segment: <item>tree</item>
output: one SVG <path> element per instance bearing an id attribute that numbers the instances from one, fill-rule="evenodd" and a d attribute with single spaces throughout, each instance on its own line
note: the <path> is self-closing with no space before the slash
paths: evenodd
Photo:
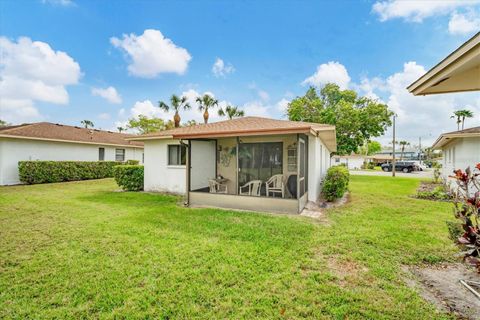
<path id="1" fill-rule="evenodd" d="M 9 123 L 5 121 L 0 119 L 0 127 L 5 127 L 11 125 Z"/>
<path id="2" fill-rule="evenodd" d="M 82 120 L 81 122 L 82 126 L 83 124 L 85 128 L 89 128 L 89 127 L 93 128 L 94 127 L 94 123 L 92 121 L 88 120 Z"/>
<path id="3" fill-rule="evenodd" d="M 381 152 L 382 147 L 380 143 L 376 141 L 368 141 L 361 146 L 358 151 L 359 154 L 370 155 L 372 155 L 378 153 L 380 150 Z"/>
<path id="4" fill-rule="evenodd" d="M 404 140 L 400 141 L 398 143 L 401 147 L 401 155 L 400 159 L 403 159 L 403 157 L 405 149 L 406 146 L 410 145 L 410 143 Z"/>
<path id="5" fill-rule="evenodd" d="M 171 121 L 166 122 L 160 118 L 149 118 L 143 115 L 139 115 L 138 118 L 132 118 L 128 120 L 127 128 L 135 129 L 139 131 L 140 134 L 144 134 L 149 133 L 161 131 L 168 129 L 174 128 L 174 123 Z"/>
<path id="6" fill-rule="evenodd" d="M 225 107 L 225 111 L 222 107 L 218 111 L 218 115 L 221 116 L 227 116 L 230 120 L 236 117 L 242 117 L 245 115 L 244 111 L 235 106 L 228 105 Z"/>
<path id="7" fill-rule="evenodd" d="M 464 125 L 466 117 L 467 118 L 473 118 L 474 115 L 472 111 L 465 109 L 464 110 L 460 110 L 456 111 L 457 114 L 459 118 L 459 120 L 461 116 L 462 130 L 464 130 Z"/>
<path id="8" fill-rule="evenodd" d="M 290 120 L 329 124 L 336 126 L 337 150 L 337 154 L 349 154 L 358 150 L 358 148 L 373 137 L 377 137 L 383 135 L 388 127 L 392 125 L 391 118 L 393 114 L 386 105 L 370 98 L 358 96 L 356 92 L 352 90 L 340 90 L 339 86 L 335 84 L 327 84 L 321 89 L 319 95 L 314 87 L 310 87 L 304 96 L 293 99 L 289 104 L 287 110 L 287 114 Z"/>
<path id="9" fill-rule="evenodd" d="M 208 110 L 213 107 L 218 106 L 218 101 L 208 94 L 204 94 L 203 96 L 199 97 L 196 98 L 196 101 L 199 105 L 199 110 L 204 112 L 203 113 L 204 123 L 206 124 L 208 123 L 209 115 Z"/>
<path id="10" fill-rule="evenodd" d="M 173 94 L 170 99 L 171 104 L 169 105 L 162 101 L 159 102 L 159 107 L 162 109 L 167 112 L 171 110 L 175 111 L 174 118 L 174 125 L 176 128 L 180 126 L 181 116 L 180 118 L 179 111 L 182 110 L 187 110 L 191 108 L 191 107 L 187 101 L 187 97 L 184 96 L 180 97 L 176 96 L 178 95 Z"/>
<path id="11" fill-rule="evenodd" d="M 449 118 L 456 118 L 457 127 L 457 131 L 460 130 L 461 117 L 461 113 L 459 113 L 460 110 L 456 111 L 454 111 L 454 114 Z"/>
<path id="12" fill-rule="evenodd" d="M 117 129 L 119 133 L 123 133 L 122 132 L 127 130 L 127 128 L 120 126 L 118 126 Z"/>
<path id="13" fill-rule="evenodd" d="M 187 122 L 183 124 L 184 127 L 193 126 L 199 124 L 195 121 L 197 120 L 188 120 Z"/>

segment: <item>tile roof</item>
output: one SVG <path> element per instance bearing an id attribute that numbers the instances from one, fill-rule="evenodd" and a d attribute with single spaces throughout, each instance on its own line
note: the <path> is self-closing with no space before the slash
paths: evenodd
<path id="1" fill-rule="evenodd" d="M 80 127 L 44 122 L 39 122 L 12 126 L 0 127 L 0 137 L 25 138 L 27 139 L 61 141 L 81 143 L 103 144 L 108 145 L 115 145 L 137 147 L 143 147 L 143 143 L 139 141 L 130 141 L 125 139 L 135 137 L 135 135 L 119 133 L 95 129 L 88 129 Z"/>
<path id="2" fill-rule="evenodd" d="M 450 142 L 451 139 L 467 137 L 480 137 L 480 126 L 476 127 L 468 128 L 467 129 L 450 132 L 441 134 L 437 139 L 432 146 L 432 149 L 439 149 L 445 145 Z"/>
<path id="3" fill-rule="evenodd" d="M 265 134 L 297 133 L 315 131 L 325 131 L 330 130 L 334 131 L 335 127 L 331 125 L 295 121 L 281 120 L 258 117 L 253 117 L 249 116 L 234 119 L 205 124 L 200 124 L 186 127 L 182 127 L 143 135 L 133 138 L 133 140 L 145 140 L 157 138 L 168 137 L 183 139 L 193 138 L 210 137 L 240 136 L 244 135 Z"/>

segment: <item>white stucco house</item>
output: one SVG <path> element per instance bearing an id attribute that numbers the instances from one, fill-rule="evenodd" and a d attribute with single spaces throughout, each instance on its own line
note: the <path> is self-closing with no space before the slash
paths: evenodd
<path id="1" fill-rule="evenodd" d="M 442 173 L 442 177 L 445 179 L 452 175 L 454 170 L 459 169 L 464 170 L 469 166 L 472 170 L 478 162 L 480 164 L 480 126 L 478 127 L 470 128 L 463 130 L 446 133 L 440 135 L 431 148 L 438 150 L 442 150 L 443 154 Z"/>
<path id="2" fill-rule="evenodd" d="M 144 189 L 148 191 L 171 192 L 185 194 L 188 206 L 205 206 L 235 209 L 292 213 L 298 213 L 302 211 L 307 201 L 317 201 L 320 194 L 322 180 L 330 164 L 330 153 L 336 151 L 336 140 L 335 127 L 330 125 L 269 119 L 257 117 L 244 117 L 219 122 L 178 128 L 131 138 L 130 141 L 143 141 L 145 149 L 145 168 Z"/>
<path id="3" fill-rule="evenodd" d="M 370 161 L 370 157 L 363 155 L 354 154 L 350 155 L 336 155 L 332 157 L 332 165 L 344 165 L 350 170 L 358 170 L 362 169 L 363 164 Z"/>
<path id="4" fill-rule="evenodd" d="M 0 185 L 19 184 L 18 161 L 37 160 L 64 161 L 116 161 L 137 160 L 143 163 L 143 143 L 135 141 L 129 141 L 125 139 L 134 136 L 132 135 L 94 129 L 90 129 L 45 122 L 0 127 Z"/>

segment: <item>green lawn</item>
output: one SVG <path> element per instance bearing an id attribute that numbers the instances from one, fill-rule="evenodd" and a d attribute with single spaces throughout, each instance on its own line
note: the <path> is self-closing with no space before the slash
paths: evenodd
<path id="1" fill-rule="evenodd" d="M 403 283 L 402 265 L 430 263 L 452 260 L 456 249 L 448 238 L 445 220 L 451 219 L 450 204 L 408 198 L 419 184 L 417 179 L 352 176 L 351 189 L 352 201 L 344 207 L 329 211 L 326 222 L 293 216 L 234 212 L 211 209 L 188 209 L 177 206 L 178 198 L 154 194 L 115 192 L 118 188 L 112 180 L 0 188 L 0 318 L 73 318 L 163 318 L 177 319 L 248 318 L 385 319 L 440 319 L 449 317 L 438 313 Z"/>

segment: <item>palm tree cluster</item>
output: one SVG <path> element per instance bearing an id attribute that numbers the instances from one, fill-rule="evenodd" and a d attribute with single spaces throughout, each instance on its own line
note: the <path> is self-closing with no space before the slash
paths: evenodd
<path id="1" fill-rule="evenodd" d="M 453 112 L 453 115 L 449 118 L 456 118 L 457 128 L 457 130 L 460 130 L 460 123 L 463 131 L 464 128 L 465 120 L 467 118 L 473 118 L 473 114 L 474 115 L 472 111 L 465 109 L 461 109 L 463 110 L 458 110 Z"/>
<path id="2" fill-rule="evenodd" d="M 175 127 L 179 127 L 181 119 L 179 112 L 182 110 L 187 110 L 191 109 L 191 105 L 187 102 L 188 98 L 184 96 L 180 97 L 174 94 L 170 97 L 170 105 L 162 101 L 159 102 L 159 107 L 163 110 L 167 112 L 171 110 L 175 112 L 174 117 L 174 121 Z M 207 124 L 210 116 L 209 110 L 219 107 L 219 103 L 217 99 L 207 93 L 203 95 L 196 98 L 196 102 L 198 106 L 199 111 L 203 112 L 204 123 Z M 225 109 L 219 108 L 218 113 L 219 116 L 225 116 L 229 119 L 232 119 L 236 117 L 244 117 L 244 111 L 235 106 L 227 105 Z M 189 125 L 193 125 L 190 122 Z"/>

